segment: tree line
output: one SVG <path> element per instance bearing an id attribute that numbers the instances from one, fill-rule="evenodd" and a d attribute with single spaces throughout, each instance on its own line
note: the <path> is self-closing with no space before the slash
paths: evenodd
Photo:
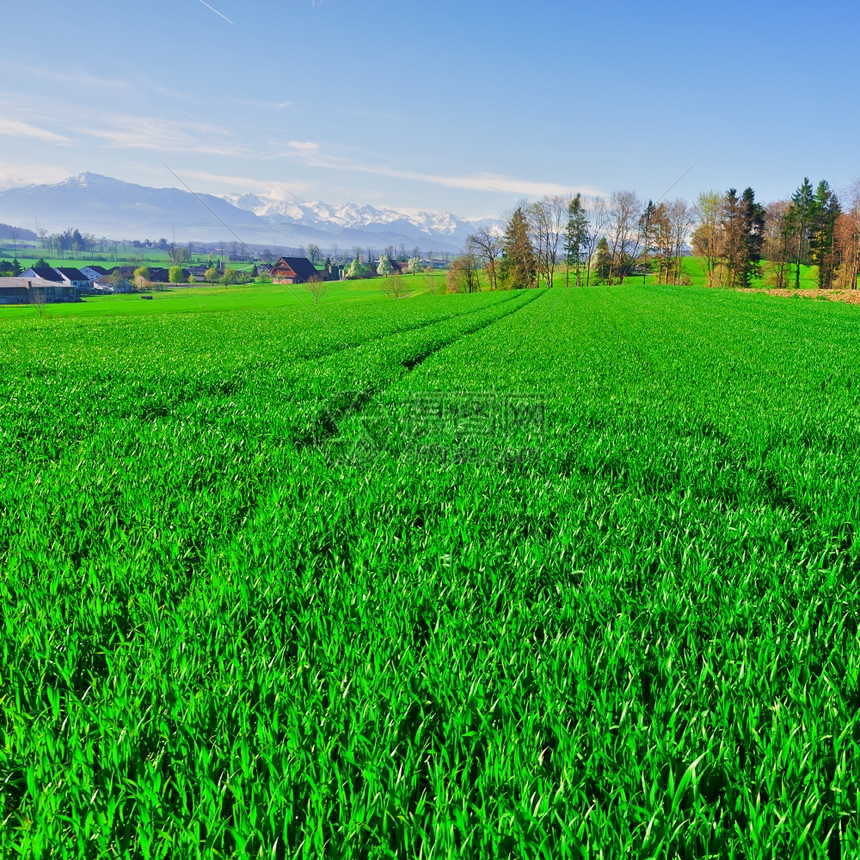
<path id="1" fill-rule="evenodd" d="M 658 283 L 673 284 L 690 283 L 682 268 L 682 258 L 691 252 L 702 259 L 709 286 L 748 287 L 763 278 L 762 261 L 770 261 L 765 282 L 775 288 L 799 287 L 801 266 L 813 266 L 819 289 L 856 289 L 860 268 L 860 180 L 838 197 L 825 179 L 814 186 L 806 177 L 790 198 L 765 205 L 756 201 L 754 189 L 702 192 L 693 206 L 681 199 L 643 202 L 634 191 L 615 191 L 609 196 L 557 195 L 519 204 L 506 218 L 503 232 L 486 227 L 469 236 L 464 248 L 451 264 L 448 287 L 459 292 L 475 292 L 485 283 L 492 289 L 518 289 L 554 285 L 556 271 L 563 265 L 566 286 L 585 286 L 597 283 L 621 283 L 630 276 L 654 274 Z"/>

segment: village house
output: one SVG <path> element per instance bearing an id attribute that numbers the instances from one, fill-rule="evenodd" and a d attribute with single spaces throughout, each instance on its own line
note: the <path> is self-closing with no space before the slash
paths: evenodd
<path id="1" fill-rule="evenodd" d="M 64 284 L 71 286 L 79 290 L 88 288 L 91 282 L 86 275 L 78 269 L 73 267 L 55 267 L 54 271 L 60 275 Z"/>
<path id="2" fill-rule="evenodd" d="M 37 279 L 73 287 L 77 289 L 86 289 L 89 285 L 90 281 L 85 274 L 75 267 L 53 267 L 46 265 L 35 265 L 22 272 L 20 277 L 27 279 Z"/>
<path id="3" fill-rule="evenodd" d="M 273 283 L 290 284 L 300 284 L 307 283 L 311 277 L 321 275 L 309 259 L 302 257 L 281 257 L 271 268 L 270 273 Z"/>
<path id="4" fill-rule="evenodd" d="M 80 268 L 80 270 L 86 277 L 91 284 L 99 278 L 108 274 L 108 270 L 101 266 L 95 265 L 88 265 Z"/>
<path id="5" fill-rule="evenodd" d="M 127 293 L 131 292 L 131 284 L 129 280 L 120 275 L 116 276 L 108 274 L 100 276 L 92 283 L 92 289 L 104 293 Z"/>
<path id="6" fill-rule="evenodd" d="M 88 288 L 91 282 L 86 275 L 76 268 L 70 267 L 54 267 L 37 264 L 23 271 L 19 277 L 24 279 L 43 281 L 71 288 L 75 291 Z M 70 299 L 53 298 L 48 301 L 65 301 Z"/>
<path id="7" fill-rule="evenodd" d="M 37 264 L 23 271 L 19 277 L 26 279 L 37 279 L 49 282 L 58 283 L 63 283 L 63 277 L 53 268 L 46 264 L 42 265 Z"/>

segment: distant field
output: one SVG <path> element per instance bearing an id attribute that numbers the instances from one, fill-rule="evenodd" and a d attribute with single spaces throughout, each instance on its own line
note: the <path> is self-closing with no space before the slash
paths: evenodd
<path id="1" fill-rule="evenodd" d="M 297 288 L 206 288 L 58 306 L 39 319 L 31 309 L 0 309 L 0 732 L 0 857 L 543 857 L 857 857 L 860 849 L 860 308 L 708 289 L 641 286 L 385 299 L 374 281 L 336 284 L 317 307 Z"/>
<path id="2" fill-rule="evenodd" d="M 99 265 L 108 269 L 117 266 L 132 266 L 151 265 L 168 267 L 172 264 L 168 252 L 158 249 L 136 249 L 129 245 L 122 248 L 116 256 L 98 253 L 88 254 L 73 259 L 69 256 L 63 257 L 55 257 L 46 252 L 36 252 L 32 251 L 13 253 L 11 247 L 0 252 L 0 259 L 11 260 L 16 257 L 25 268 L 42 259 L 51 266 L 59 266 L 80 267 L 88 265 Z M 225 259 L 218 254 L 212 255 L 208 254 L 193 254 L 191 262 L 195 264 L 206 263 L 211 259 Z M 237 268 L 248 268 L 252 263 L 234 262 L 226 265 Z"/>
<path id="3" fill-rule="evenodd" d="M 682 257 L 682 273 L 690 281 L 693 286 L 708 286 L 706 263 L 702 257 Z M 800 289 L 817 289 L 816 267 L 803 265 L 801 269 Z M 771 286 L 768 279 L 774 269 L 770 262 L 764 261 L 761 268 L 761 278 L 755 280 L 752 287 L 765 288 Z M 557 269 L 553 281 L 555 286 L 565 286 L 565 272 L 564 265 L 560 265 Z M 643 284 L 643 278 L 641 274 L 626 277 L 625 281 L 626 285 Z M 794 288 L 794 268 L 792 264 L 788 287 Z M 645 276 L 645 283 L 654 283 L 656 275 L 650 273 Z M 571 273 L 571 282 L 575 278 Z M 583 284 L 585 279 L 584 273 L 582 278 Z"/>
<path id="4" fill-rule="evenodd" d="M 286 285 L 253 283 L 245 285 L 232 285 L 226 288 L 220 284 L 171 285 L 162 291 L 154 290 L 145 293 L 153 299 L 143 301 L 140 294 L 88 296 L 80 302 L 51 304 L 42 307 L 42 315 L 45 319 L 66 318 L 85 318 L 95 316 L 144 316 L 194 312 L 258 310 L 286 305 L 313 306 L 313 298 L 302 285 Z M 352 281 L 329 282 L 319 304 L 336 304 L 343 301 L 387 298 L 386 288 L 390 285 L 384 278 Z M 432 286 L 437 289 L 445 281 L 443 273 L 435 276 L 422 274 L 403 276 L 405 292 L 400 302 L 426 293 Z M 38 307 L 0 305 L 0 321 L 37 318 L 40 314 Z"/>

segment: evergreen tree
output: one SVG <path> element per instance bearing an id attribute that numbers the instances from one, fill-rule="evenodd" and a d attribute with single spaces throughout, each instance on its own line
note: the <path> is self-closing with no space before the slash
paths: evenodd
<path id="1" fill-rule="evenodd" d="M 763 207 L 755 201 L 753 189 L 748 187 L 739 198 L 735 189 L 729 189 L 724 199 L 724 259 L 727 276 L 727 287 L 748 287 L 760 273 L 761 253 L 764 241 L 764 231 L 765 215 Z"/>
<path id="2" fill-rule="evenodd" d="M 765 212 L 763 207 L 755 201 L 753 188 L 749 187 L 742 194 L 740 207 L 741 221 L 744 245 L 737 272 L 739 285 L 749 287 L 753 279 L 760 277 L 761 269 L 761 255 L 764 239 Z"/>
<path id="3" fill-rule="evenodd" d="M 817 276 L 819 289 L 829 289 L 833 286 L 838 261 L 834 242 L 837 219 L 841 213 L 841 208 L 837 198 L 826 181 L 822 180 L 817 187 L 814 202 L 815 222 L 812 227 L 810 241 L 811 258 L 818 268 Z"/>
<path id="4" fill-rule="evenodd" d="M 739 273 L 745 253 L 745 247 L 744 234 L 741 215 L 741 203 L 735 188 L 729 188 L 723 200 L 723 259 L 726 272 L 726 286 L 735 287 L 739 285 Z"/>
<path id="5" fill-rule="evenodd" d="M 521 207 L 517 207 L 506 228 L 503 244 L 503 257 L 501 265 L 501 279 L 509 289 L 531 288 L 535 285 L 537 274 L 537 261 L 535 252 L 529 236 L 529 227 L 527 219 Z"/>
<path id="6" fill-rule="evenodd" d="M 576 286 L 580 286 L 580 267 L 582 251 L 589 241 L 589 224 L 587 215 L 581 201 L 581 194 L 577 193 L 570 201 L 568 208 L 568 218 L 564 244 L 567 265 L 566 286 L 569 286 L 569 277 L 571 263 L 575 266 L 576 277 L 575 281 Z"/>
<path id="7" fill-rule="evenodd" d="M 814 219 L 815 201 L 812 186 L 808 178 L 804 178 L 802 185 L 795 192 L 791 198 L 791 207 L 788 217 L 795 236 L 795 286 L 798 290 L 800 286 L 800 265 L 809 263 L 809 236 L 811 223 Z"/>
<path id="8" fill-rule="evenodd" d="M 655 229 L 654 220 L 658 213 L 658 209 L 650 198 L 639 220 L 639 227 L 642 239 L 642 253 L 643 259 L 647 264 L 648 255 L 654 251 L 654 233 Z M 661 203 L 662 208 L 661 212 L 665 218 L 666 208 L 665 204 Z M 643 284 L 645 275 L 644 272 L 647 266 L 643 266 Z"/>

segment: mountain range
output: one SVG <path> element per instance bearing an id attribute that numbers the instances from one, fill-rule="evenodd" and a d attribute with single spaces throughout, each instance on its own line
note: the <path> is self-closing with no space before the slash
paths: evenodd
<path id="1" fill-rule="evenodd" d="M 285 248 L 315 243 L 325 251 L 335 245 L 344 250 L 356 247 L 379 249 L 390 246 L 427 251 L 456 252 L 479 226 L 497 223 L 490 219 L 463 219 L 446 212 L 383 209 L 364 204 L 282 201 L 249 193 L 220 197 L 208 194 L 198 194 L 176 188 L 153 188 L 86 172 L 58 183 L 17 187 L 0 192 L 0 221 L 30 229 L 36 223 L 51 233 L 71 228 L 113 239 L 175 239 L 179 242 L 231 242 L 237 238 L 246 244 Z"/>

